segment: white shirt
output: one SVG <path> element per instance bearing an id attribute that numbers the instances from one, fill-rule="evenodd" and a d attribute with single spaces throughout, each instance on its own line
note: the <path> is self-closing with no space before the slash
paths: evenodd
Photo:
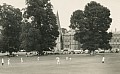
<path id="1" fill-rule="evenodd" d="M 61 58 L 57 57 L 55 58 L 58 60 Z"/>
<path id="2" fill-rule="evenodd" d="M 2 63 L 4 63 L 4 59 L 2 57 Z"/>
<path id="3" fill-rule="evenodd" d="M 105 57 L 103 57 L 102 60 L 103 62 L 105 59 Z"/>

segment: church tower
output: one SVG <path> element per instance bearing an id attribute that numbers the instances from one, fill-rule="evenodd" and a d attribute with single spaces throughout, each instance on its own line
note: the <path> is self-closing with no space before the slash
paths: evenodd
<path id="1" fill-rule="evenodd" d="M 58 27 L 59 35 L 59 36 L 56 41 L 57 45 L 56 43 L 55 51 L 60 51 L 62 47 L 62 33 L 60 23 L 58 11 L 57 10 L 56 18 Z"/>

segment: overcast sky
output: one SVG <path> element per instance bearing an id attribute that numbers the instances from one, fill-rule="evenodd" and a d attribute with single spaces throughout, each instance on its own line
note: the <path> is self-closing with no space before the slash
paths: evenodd
<path id="1" fill-rule="evenodd" d="M 54 8 L 53 8 L 55 13 L 55 15 L 58 10 L 60 21 L 61 27 L 63 27 L 69 29 L 69 27 L 68 27 L 70 24 L 70 18 L 72 14 L 74 11 L 79 9 L 84 10 L 85 5 L 91 1 L 95 1 L 108 8 L 109 10 L 110 8 L 111 13 L 111 17 L 113 20 L 111 26 L 109 30 L 110 32 L 111 30 L 114 31 L 116 27 L 117 31 L 120 31 L 120 0 L 51 0 L 51 2 Z M 25 0 L 0 0 L 0 4 L 5 3 L 12 5 L 18 8 L 24 8 L 25 6 Z"/>

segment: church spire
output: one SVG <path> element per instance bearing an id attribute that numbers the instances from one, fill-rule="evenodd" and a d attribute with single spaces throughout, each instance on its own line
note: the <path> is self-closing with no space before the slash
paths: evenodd
<path id="1" fill-rule="evenodd" d="M 61 32 L 61 28 L 60 23 L 58 11 L 57 12 L 56 17 L 58 28 L 59 32 Z"/>
<path id="2" fill-rule="evenodd" d="M 56 47 L 57 49 L 55 50 L 60 51 L 61 49 L 61 43 L 62 33 L 60 23 L 58 11 L 57 10 L 56 19 L 58 27 L 59 35 L 59 36 L 56 41 L 57 45 L 56 43 Z"/>

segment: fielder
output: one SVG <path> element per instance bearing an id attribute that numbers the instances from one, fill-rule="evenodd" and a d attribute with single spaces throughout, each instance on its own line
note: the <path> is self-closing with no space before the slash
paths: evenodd
<path id="1" fill-rule="evenodd" d="M 66 57 L 66 60 L 68 60 L 68 57 Z"/>
<path id="2" fill-rule="evenodd" d="M 23 63 L 23 59 L 21 57 L 21 63 Z"/>
<path id="3" fill-rule="evenodd" d="M 4 64 L 4 59 L 2 57 L 2 67 Z"/>
<path id="4" fill-rule="evenodd" d="M 61 58 L 57 57 L 56 56 L 57 64 L 60 64 L 60 59 Z"/>
<path id="5" fill-rule="evenodd" d="M 72 58 L 69 58 L 70 61 Z"/>
<path id="6" fill-rule="evenodd" d="M 39 60 L 40 57 L 38 57 L 37 59 L 39 62 L 40 58 Z"/>
<path id="7" fill-rule="evenodd" d="M 10 65 L 10 58 L 8 58 L 8 65 Z"/>
<path id="8" fill-rule="evenodd" d="M 102 62 L 103 64 L 105 61 L 105 57 L 103 55 Z"/>

